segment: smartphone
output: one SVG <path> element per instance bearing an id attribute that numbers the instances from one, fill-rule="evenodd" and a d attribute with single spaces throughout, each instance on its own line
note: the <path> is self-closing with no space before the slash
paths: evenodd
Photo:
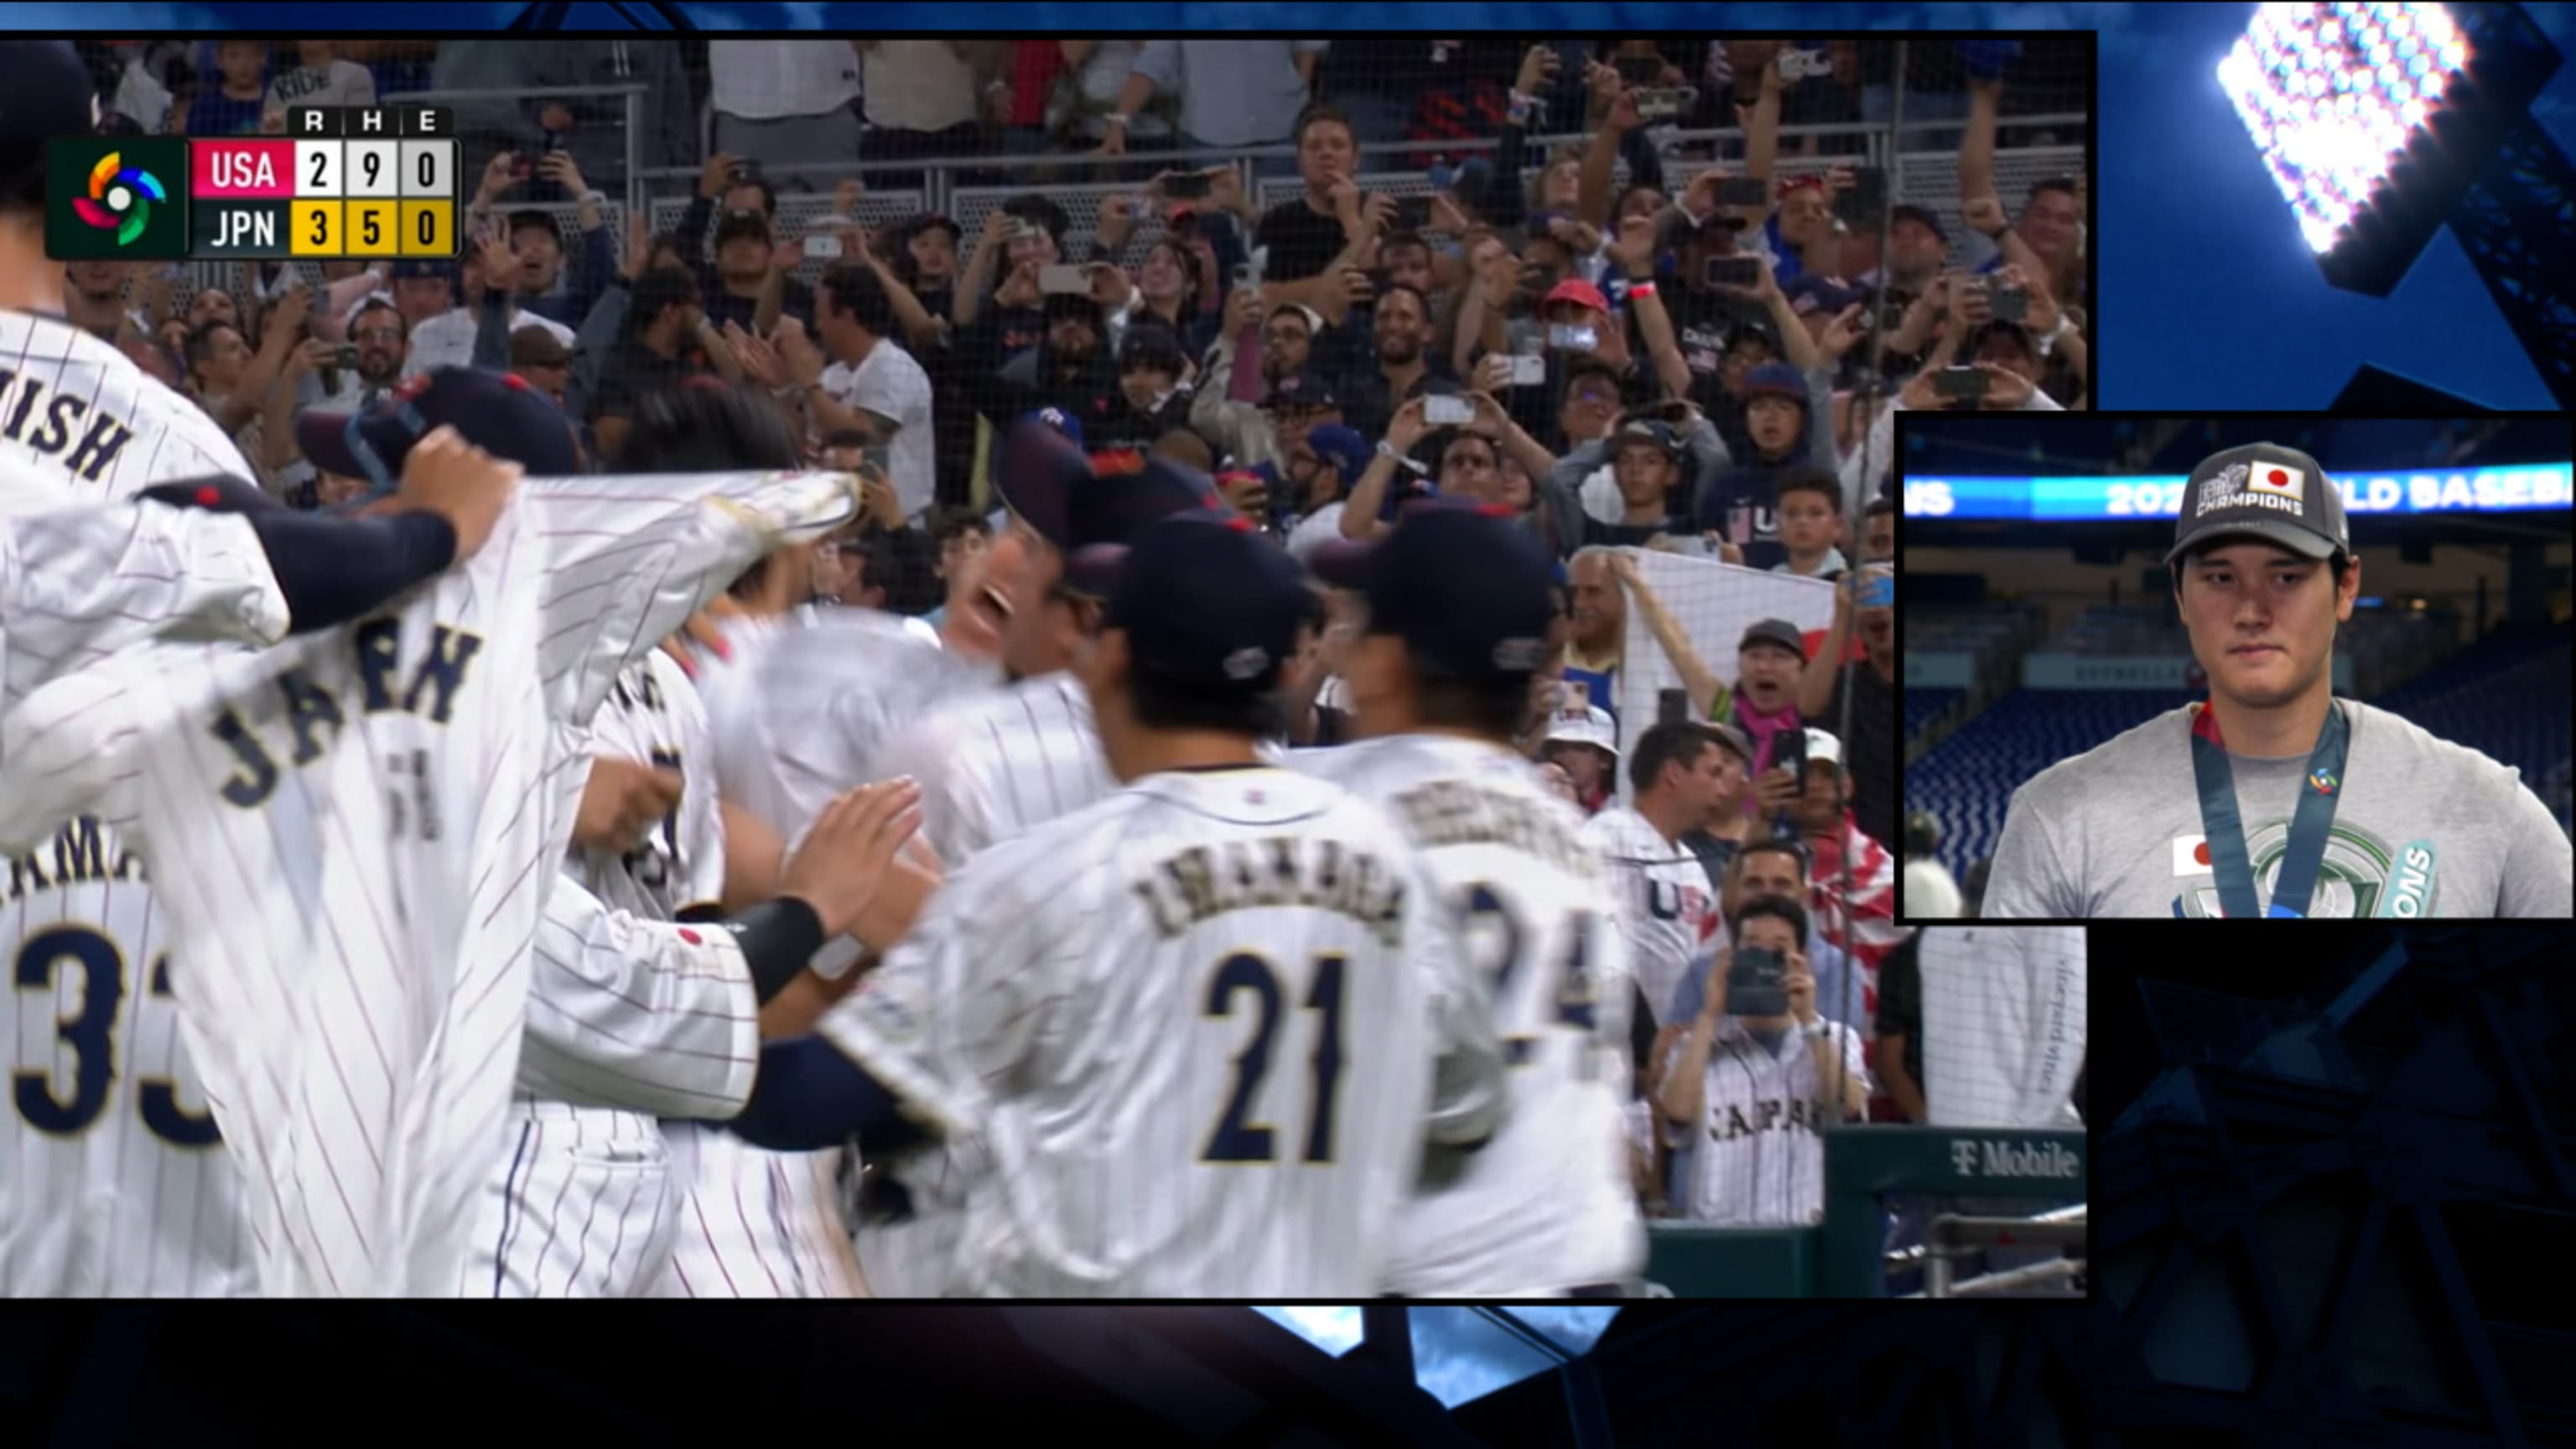
<path id="1" fill-rule="evenodd" d="M 1082 267 L 1070 265 L 1049 265 L 1041 268 L 1040 277 L 1041 292 L 1048 295 L 1067 294 L 1088 295 L 1091 290 L 1090 281 Z"/>
<path id="2" fill-rule="evenodd" d="M 1686 690 L 1679 688 L 1665 688 L 1658 693 L 1658 724 L 1687 723 L 1689 718 L 1689 698 Z"/>
<path id="3" fill-rule="evenodd" d="M 1623 83 L 1630 87 L 1650 86 L 1659 78 L 1666 65 L 1659 55 L 1642 56 L 1625 56 L 1617 58 L 1614 65 Z"/>
<path id="4" fill-rule="evenodd" d="M 1212 178 L 1204 172 L 1186 172 L 1164 177 L 1159 190 L 1164 197 L 1175 200 L 1195 200 L 1207 198 L 1212 193 Z"/>
<path id="5" fill-rule="evenodd" d="M 1780 73 L 1785 80 L 1795 81 L 1815 76 L 1829 76 L 1832 70 L 1830 53 L 1823 50 L 1783 50 L 1779 62 Z"/>
<path id="6" fill-rule="evenodd" d="M 1835 216 L 1850 226 L 1875 230 L 1881 213 L 1887 204 L 1887 174 L 1882 168 L 1860 166 L 1853 171 L 1853 186 L 1835 196 L 1833 206 Z"/>
<path id="7" fill-rule="evenodd" d="M 1727 984 L 1727 1011 L 1729 1015 L 1761 1017 L 1786 1015 L 1789 1009 L 1783 984 L 1786 962 L 1778 952 L 1758 947 L 1737 948 L 1732 954 Z"/>
<path id="8" fill-rule="evenodd" d="M 1408 196 L 1398 198 L 1392 222 L 1393 230 L 1418 233 L 1428 229 L 1431 218 L 1431 198 L 1427 196 Z"/>
<path id="9" fill-rule="evenodd" d="M 353 345 L 344 344 L 338 348 L 334 364 L 341 369 L 354 370 L 358 365 L 358 349 Z"/>
<path id="10" fill-rule="evenodd" d="M 1689 113 L 1696 105 L 1700 93 L 1694 88 L 1681 87 L 1665 89 L 1646 89 L 1636 92 L 1636 106 L 1639 117 L 1648 121 L 1670 119 Z"/>
<path id="11" fill-rule="evenodd" d="M 1477 410 L 1472 400 L 1461 396 L 1446 394 L 1430 394 L 1426 396 L 1424 415 L 1426 423 L 1436 426 L 1454 426 L 1470 424 L 1475 420 Z"/>
<path id="12" fill-rule="evenodd" d="M 843 246 L 838 236 L 827 232 L 808 235 L 803 241 L 803 254 L 810 259 L 840 259 L 843 255 Z"/>
<path id="13" fill-rule="evenodd" d="M 879 476 L 890 477 L 890 446 L 882 444 L 870 444 L 862 448 L 861 469 Z"/>
<path id="14" fill-rule="evenodd" d="M 1758 258 L 1747 256 L 1719 256 L 1707 260 L 1705 271 L 1705 284 L 1711 287 L 1750 287 L 1759 285 L 1760 271 Z"/>
<path id="15" fill-rule="evenodd" d="M 1237 283 L 1258 287 L 1264 283 L 1269 250 L 1264 246 L 1253 248 L 1246 263 L 1238 268 Z"/>
<path id="16" fill-rule="evenodd" d="M 559 150 L 561 146 L 561 135 L 553 130 L 541 131 L 536 149 L 540 154 L 549 153 Z"/>
<path id="17" fill-rule="evenodd" d="M 739 185 L 757 179 L 761 174 L 761 164 L 755 157 L 735 160 L 729 170 L 729 178 L 732 184 Z"/>
<path id="18" fill-rule="evenodd" d="M 1591 352 L 1598 347 L 1598 334 L 1593 328 L 1562 325 L 1551 325 L 1548 329 L 1548 343 L 1551 348 L 1564 351 Z"/>
<path id="19" fill-rule="evenodd" d="M 1990 317 L 1994 320 L 2020 323 L 2026 321 L 2028 314 L 2028 295 L 2025 290 L 2017 288 L 1993 287 L 1988 290 L 1987 298 Z"/>
<path id="20" fill-rule="evenodd" d="M 1862 609 L 1890 608 L 1894 606 L 1895 585 L 1893 572 L 1882 565 L 1865 566 L 1858 601 Z"/>
<path id="21" fill-rule="evenodd" d="M 1943 369 L 1935 378 L 1937 395 L 1949 398 L 1982 399 L 1987 392 L 1989 379 L 1983 371 L 1973 366 L 1955 365 Z"/>
<path id="22" fill-rule="evenodd" d="M 1751 207 L 1767 205 L 1770 199 L 1770 183 L 1762 177 L 1722 177 L 1715 186 L 1717 203 L 1722 207 Z"/>
<path id="23" fill-rule="evenodd" d="M 1547 365 L 1544 357 L 1535 355 L 1516 355 L 1511 359 L 1512 365 L 1509 377 L 1509 385 L 1515 387 L 1543 386 L 1547 380 Z"/>
<path id="24" fill-rule="evenodd" d="M 1807 762 L 1807 735 L 1803 729 L 1788 729 L 1774 736 L 1770 765 L 1772 769 L 1787 769 L 1792 771 L 1803 784 Z"/>
<path id="25" fill-rule="evenodd" d="M 1363 274 L 1373 296 L 1382 296 L 1391 283 L 1391 272 L 1386 268 L 1366 269 Z"/>

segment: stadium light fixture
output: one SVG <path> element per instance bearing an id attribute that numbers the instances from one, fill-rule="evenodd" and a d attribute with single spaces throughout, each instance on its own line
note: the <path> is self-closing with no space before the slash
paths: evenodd
<path id="1" fill-rule="evenodd" d="M 2563 403 L 2576 402 L 2576 301 L 2560 249 L 2569 231 L 2568 202 L 2576 171 L 2530 116 L 2530 103 L 2559 67 L 2560 55 L 2517 4 L 2283 3 L 2259 4 L 2247 28 L 2216 67 L 2219 80 L 2331 286 L 2382 298 L 2392 291 L 2439 228 L 2449 223 L 2554 394 Z"/>

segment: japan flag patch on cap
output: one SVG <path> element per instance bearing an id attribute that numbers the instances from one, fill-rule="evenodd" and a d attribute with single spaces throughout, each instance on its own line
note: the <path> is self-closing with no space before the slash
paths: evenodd
<path id="1" fill-rule="evenodd" d="M 2248 492 L 2273 495 L 2296 501 L 2303 500 L 2305 469 L 2295 464 L 2258 458 L 2251 463 L 2246 484 Z"/>
<path id="2" fill-rule="evenodd" d="M 2173 838 L 2173 876 L 2179 878 L 2211 874 L 2212 868 L 2205 836 L 2195 836 Z"/>

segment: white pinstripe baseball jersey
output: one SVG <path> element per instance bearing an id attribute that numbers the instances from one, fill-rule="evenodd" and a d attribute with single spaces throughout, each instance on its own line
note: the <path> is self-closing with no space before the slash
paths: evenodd
<path id="1" fill-rule="evenodd" d="M 1431 1090 L 1432 1038 L 1422 964 L 1410 954 L 1438 930 L 1438 906 L 1411 850 L 1380 812 L 1329 783 L 1276 768 L 1156 774 L 977 857 L 951 876 L 912 937 L 819 1023 L 818 1033 L 896 1092 L 963 1157 L 987 1160 L 970 1182 L 962 1243 L 947 1267 L 948 1290 L 978 1296 L 1318 1296 L 1371 1292 L 1419 1161 Z"/>
<path id="2" fill-rule="evenodd" d="M 1433 882 L 1455 915 L 1474 1000 L 1490 1012 L 1509 1064 L 1509 1111 L 1488 1142 L 1472 1153 L 1431 1152 L 1422 1186 L 1404 1220 L 1385 1289 L 1413 1296 L 1546 1294 L 1634 1277 L 1645 1263 L 1644 1228 L 1628 1178 L 1621 1114 L 1626 1087 L 1630 988 L 1608 868 L 1582 839 L 1580 814 L 1547 793 L 1530 762 L 1500 747 L 1452 737 L 1405 736 L 1295 754 L 1296 765 L 1384 805 L 1423 855 Z"/>
<path id="3" fill-rule="evenodd" d="M 1814 1222 L 1822 1216 L 1823 1153 L 1817 1122 L 1840 1120 L 1831 1084 L 1819 1082 L 1813 1051 L 1796 1030 L 1788 1030 L 1769 1046 L 1749 1034 L 1739 1018 L 1728 1016 L 1714 1030 L 1706 1080 L 1705 1139 L 1695 1144 L 1683 1207 L 1684 1215 L 1699 1223 L 1741 1226 L 1788 1226 Z M 1860 1036 L 1830 1021 L 1826 1026 L 1855 1079 L 1869 1080 Z M 1671 1058 L 1676 1061 L 1684 1048 L 1676 1042 Z"/>
<path id="4" fill-rule="evenodd" d="M 49 679 L 95 662 L 120 649 L 153 638 L 218 640 L 267 645 L 283 637 L 290 622 L 287 605 L 252 526 L 241 518 L 145 502 L 118 506 L 77 505 L 9 517 L 0 506 L 0 713 Z"/>
<path id="5" fill-rule="evenodd" d="M 1694 957 L 1704 948 L 1719 926 L 1719 906 L 1705 868 L 1687 847 L 1666 840 L 1646 818 L 1630 807 L 1611 804 L 1584 824 L 1584 838 L 1609 864 L 1621 904 L 1621 925 L 1627 941 L 1630 969 L 1657 1011 L 1664 1009 Z"/>
<path id="6" fill-rule="evenodd" d="M 592 717 L 614 678 L 779 538 L 846 520 L 850 498 L 839 474 L 704 477 L 685 490 L 668 478 L 562 480 L 523 488 L 473 561 L 411 595 L 399 611 L 257 653 L 153 645 L 54 683 L 0 722 L 0 844 L 92 803 L 144 854 L 183 945 L 177 976 L 187 1045 L 250 1187 L 264 1293 L 449 1295 L 466 1289 L 477 1202 L 502 1156 L 502 1122 L 526 1012 L 529 959 L 583 778 L 555 732 Z"/>
<path id="7" fill-rule="evenodd" d="M 689 904 L 711 904 L 721 895 L 724 864 L 704 717 L 683 673 L 657 650 L 619 675 L 583 744 L 589 755 L 645 761 L 681 773 L 682 799 L 638 850 L 617 855 L 575 847 L 551 896 L 534 955 L 519 1085 L 511 1106 L 512 1151 L 486 1197 L 471 1286 L 498 1296 L 640 1297 L 667 1270 L 677 1223 L 678 1194 L 658 1110 L 721 1114 L 745 1095 L 758 1059 L 757 1002 L 746 970 L 727 932 L 666 924 Z"/>
<path id="8" fill-rule="evenodd" d="M 705 671 L 701 689 L 718 742 L 718 769 L 724 797 L 751 811 L 789 841 L 795 840 L 840 792 L 891 773 L 879 765 L 911 725 L 964 695 L 990 695 L 1001 682 L 1000 667 L 963 658 L 913 634 L 898 617 L 874 611 L 842 609 L 804 614 L 742 631 L 732 662 L 717 661 Z"/>
<path id="9" fill-rule="evenodd" d="M 911 774 L 923 789 L 924 836 L 952 872 L 979 851 L 1101 799 L 1115 788 L 1093 726 L 1089 699 L 1077 678 L 1067 671 L 1020 681 L 992 695 L 979 692 L 951 708 L 936 711 L 903 733 L 882 759 L 886 774 Z"/>
<path id="10" fill-rule="evenodd" d="M 0 902 L 0 963 L 10 970 L 5 1009 L 13 1096 L 0 1135 L 0 1296 L 228 1296 L 255 1289 L 242 1176 L 222 1148 L 188 1064 L 171 995 L 165 920 L 137 863 L 93 818 L 26 828 L 34 848 L 10 863 L 7 898 Z M 197 406 L 150 378 L 114 347 L 57 319 L 0 311 L 0 712 L 44 682 L 151 634 L 275 641 L 288 625 L 285 601 L 246 521 L 149 505 L 110 507 L 157 483 L 212 474 L 255 477 L 235 446 Z"/>
<path id="11" fill-rule="evenodd" d="M 200 407 L 146 374 L 113 345 L 62 319 L 0 310 L 0 474 L 56 480 L 83 501 L 123 501 L 158 483 L 216 474 L 247 480 L 257 477 L 235 444 Z"/>
<path id="12" fill-rule="evenodd" d="M 998 681 L 998 668 L 975 666 L 913 636 L 894 617 L 867 611 L 809 609 L 738 631 L 732 661 L 715 663 L 702 675 L 702 689 L 714 735 L 722 796 L 756 815 L 793 845 L 835 794 L 880 775 L 874 762 L 906 724 L 958 694 Z M 688 1296 L 838 1296 L 861 1291 L 836 1184 L 845 1152 L 773 1153 L 717 1131 L 672 1123 L 674 1138 L 686 1131 L 697 1173 L 683 1218 L 671 1291 Z M 848 959 L 844 941 L 827 948 L 821 959 Z"/>

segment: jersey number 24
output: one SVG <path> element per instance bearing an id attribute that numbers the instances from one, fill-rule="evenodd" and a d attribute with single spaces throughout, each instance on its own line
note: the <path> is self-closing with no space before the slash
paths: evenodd
<path id="1" fill-rule="evenodd" d="M 26 941 L 14 964 L 13 985 L 22 992 L 55 990 L 59 972 L 76 966 L 84 982 L 76 1014 L 57 1017 L 56 1035 L 74 1054 L 73 1088 L 68 1100 L 56 1094 L 50 1070 L 18 1069 L 13 1076 L 13 1102 L 21 1117 L 37 1131 L 53 1136 L 76 1136 L 91 1127 L 106 1109 L 116 1077 L 115 1034 L 126 989 L 124 954 L 112 940 L 84 925 L 46 928 Z M 181 1108 L 174 1083 L 165 1078 L 143 1078 L 136 1094 L 137 1110 L 146 1129 L 165 1143 L 182 1148 L 208 1148 L 221 1141 L 213 1119 Z M 149 988 L 157 998 L 170 996 L 166 955 L 150 969 Z"/>

